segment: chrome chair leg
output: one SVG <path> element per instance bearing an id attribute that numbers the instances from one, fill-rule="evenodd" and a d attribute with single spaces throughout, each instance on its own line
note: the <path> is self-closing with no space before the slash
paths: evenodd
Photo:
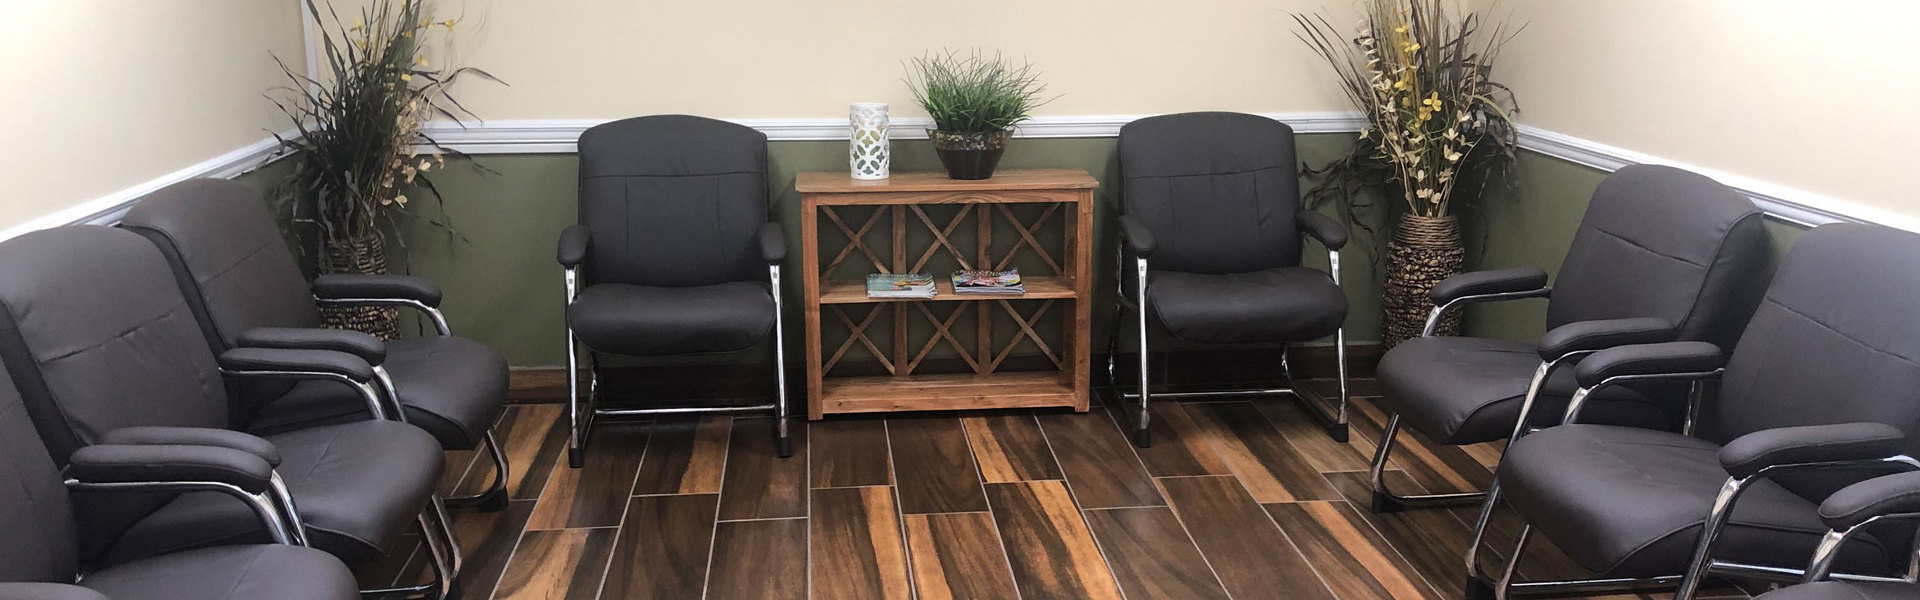
<path id="1" fill-rule="evenodd" d="M 568 392 L 569 396 L 568 411 L 569 422 L 568 455 L 569 467 L 578 469 L 584 466 L 584 428 L 590 407 L 583 408 L 578 388 L 578 342 L 570 327 L 568 331 L 567 358 Z"/>
<path id="2" fill-rule="evenodd" d="M 1712 564 L 1712 546 L 1730 518 L 1733 505 L 1749 480 L 1740 478 L 1729 478 L 1718 493 L 1707 519 L 1703 524 L 1688 568 L 1681 578 L 1673 600 L 1692 600 Z"/>
<path id="3" fill-rule="evenodd" d="M 1347 347 L 1343 326 L 1336 331 L 1336 355 L 1339 391 L 1338 405 L 1334 409 L 1333 421 L 1326 424 L 1327 431 L 1334 441 L 1342 443 L 1348 442 L 1350 433 L 1349 416 L 1350 393 L 1347 354 Z M 1290 383 L 1292 378 L 1289 370 L 1288 376 Z"/>
<path id="4" fill-rule="evenodd" d="M 1523 524 L 1516 541 L 1498 581 L 1494 587 L 1494 600 L 1509 600 L 1518 567 L 1530 542 L 1533 532 L 1532 524 Z"/>
<path id="5" fill-rule="evenodd" d="M 1150 425 L 1151 418 L 1150 407 L 1149 346 L 1145 293 L 1147 286 L 1148 262 L 1143 258 L 1136 260 L 1136 298 L 1135 309 L 1137 314 L 1139 371 L 1138 376 L 1139 415 L 1136 424 L 1134 442 L 1137 447 L 1146 448 L 1151 446 Z"/>
<path id="6" fill-rule="evenodd" d="M 782 458 L 791 457 L 793 453 L 789 419 L 789 401 L 787 385 L 786 355 L 784 342 L 783 307 L 781 296 L 781 273 L 778 264 L 769 267 L 775 314 L 774 327 L 776 390 L 774 401 L 774 413 L 776 440 L 778 456 Z"/>
<path id="7" fill-rule="evenodd" d="M 1396 443 L 1401 419 L 1399 414 L 1395 413 L 1390 416 L 1377 446 L 1370 469 L 1370 480 L 1372 489 L 1371 510 L 1376 513 L 1388 513 L 1401 511 L 1411 505 L 1435 506 L 1458 505 L 1480 500 L 1487 495 L 1483 492 L 1466 492 L 1404 496 L 1395 495 L 1386 484 L 1385 475 L 1392 447 Z"/>
<path id="8" fill-rule="evenodd" d="M 1468 578 L 1466 586 L 1465 595 L 1468 600 L 1490 600 L 1494 597 L 1493 588 L 1488 584 L 1486 576 L 1479 571 L 1478 552 L 1485 539 L 1485 534 L 1499 499 L 1500 486 L 1497 478 L 1490 485 L 1471 534 L 1464 558 Z"/>
<path id="9" fill-rule="evenodd" d="M 475 507 L 484 512 L 497 512 L 507 508 L 509 500 L 506 487 L 510 475 L 510 471 L 507 459 L 494 431 L 490 430 L 485 433 L 482 443 L 488 454 L 493 465 L 491 482 L 485 491 L 469 496 L 446 498 L 447 505 L 455 507 Z"/>

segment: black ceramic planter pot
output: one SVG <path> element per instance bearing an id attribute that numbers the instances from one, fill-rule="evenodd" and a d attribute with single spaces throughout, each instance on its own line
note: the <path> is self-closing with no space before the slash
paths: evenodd
<path id="1" fill-rule="evenodd" d="M 937 152 L 951 179 L 962 180 L 981 180 L 990 178 L 1003 154 L 1011 131 L 983 132 L 947 132 L 929 129 L 929 135 Z"/>

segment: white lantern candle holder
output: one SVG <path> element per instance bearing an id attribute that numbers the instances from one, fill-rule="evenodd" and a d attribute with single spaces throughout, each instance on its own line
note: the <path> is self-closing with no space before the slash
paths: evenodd
<path id="1" fill-rule="evenodd" d="M 888 104 L 884 103 L 852 103 L 850 112 L 851 132 L 849 152 L 851 177 L 858 180 L 874 180 L 885 179 L 890 176 L 890 157 Z"/>

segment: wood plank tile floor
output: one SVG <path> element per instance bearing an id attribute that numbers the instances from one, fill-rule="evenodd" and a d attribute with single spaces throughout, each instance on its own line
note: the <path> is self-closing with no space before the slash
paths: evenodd
<path id="1" fill-rule="evenodd" d="M 1350 443 L 1332 442 L 1291 397 L 1228 402 L 1156 403 L 1152 449 L 1135 449 L 1124 431 L 1125 411 L 1098 407 L 1085 414 L 1048 411 L 795 420 L 795 455 L 785 461 L 774 456 L 769 418 L 702 417 L 601 425 L 592 437 L 585 469 L 565 466 L 563 407 L 551 404 L 514 404 L 499 428 L 514 467 L 511 508 L 498 513 L 457 512 L 456 527 L 467 559 L 463 583 L 466 599 L 945 600 L 987 599 L 1068 600 L 1446 599 L 1461 596 L 1463 549 L 1475 508 L 1421 509 L 1379 516 L 1367 509 L 1366 467 L 1381 428 L 1382 412 L 1360 395 Z M 1437 447 L 1416 440 L 1397 449 L 1391 483 L 1403 491 L 1476 489 L 1487 482 L 1499 449 Z M 381 585 L 425 578 L 424 554 L 416 548 L 359 571 L 364 585 Z M 489 463 L 456 451 L 443 488 L 464 493 L 487 483 Z M 1528 577 L 1577 577 L 1581 570 L 1549 545 L 1539 543 L 1521 570 Z M 1496 521 L 1489 548 L 1506 548 L 1517 525 L 1509 514 Z M 1371 394 L 1378 386 L 1363 379 L 1353 389 Z M 1728 587 L 1715 597 L 1747 597 Z M 1307 383 L 1330 393 L 1330 380 Z"/>

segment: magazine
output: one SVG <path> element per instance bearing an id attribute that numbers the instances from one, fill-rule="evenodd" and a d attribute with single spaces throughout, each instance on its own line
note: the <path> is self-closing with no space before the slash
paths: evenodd
<path id="1" fill-rule="evenodd" d="M 870 274 L 867 279 L 867 296 L 874 298 L 932 298 L 935 294 L 934 280 L 930 274 L 915 273 L 913 274 Z"/>
<path id="2" fill-rule="evenodd" d="M 1025 294 L 1024 284 L 1017 269 L 1002 271 L 958 271 L 953 274 L 952 281 L 956 293 L 964 294 L 1012 295 Z"/>

